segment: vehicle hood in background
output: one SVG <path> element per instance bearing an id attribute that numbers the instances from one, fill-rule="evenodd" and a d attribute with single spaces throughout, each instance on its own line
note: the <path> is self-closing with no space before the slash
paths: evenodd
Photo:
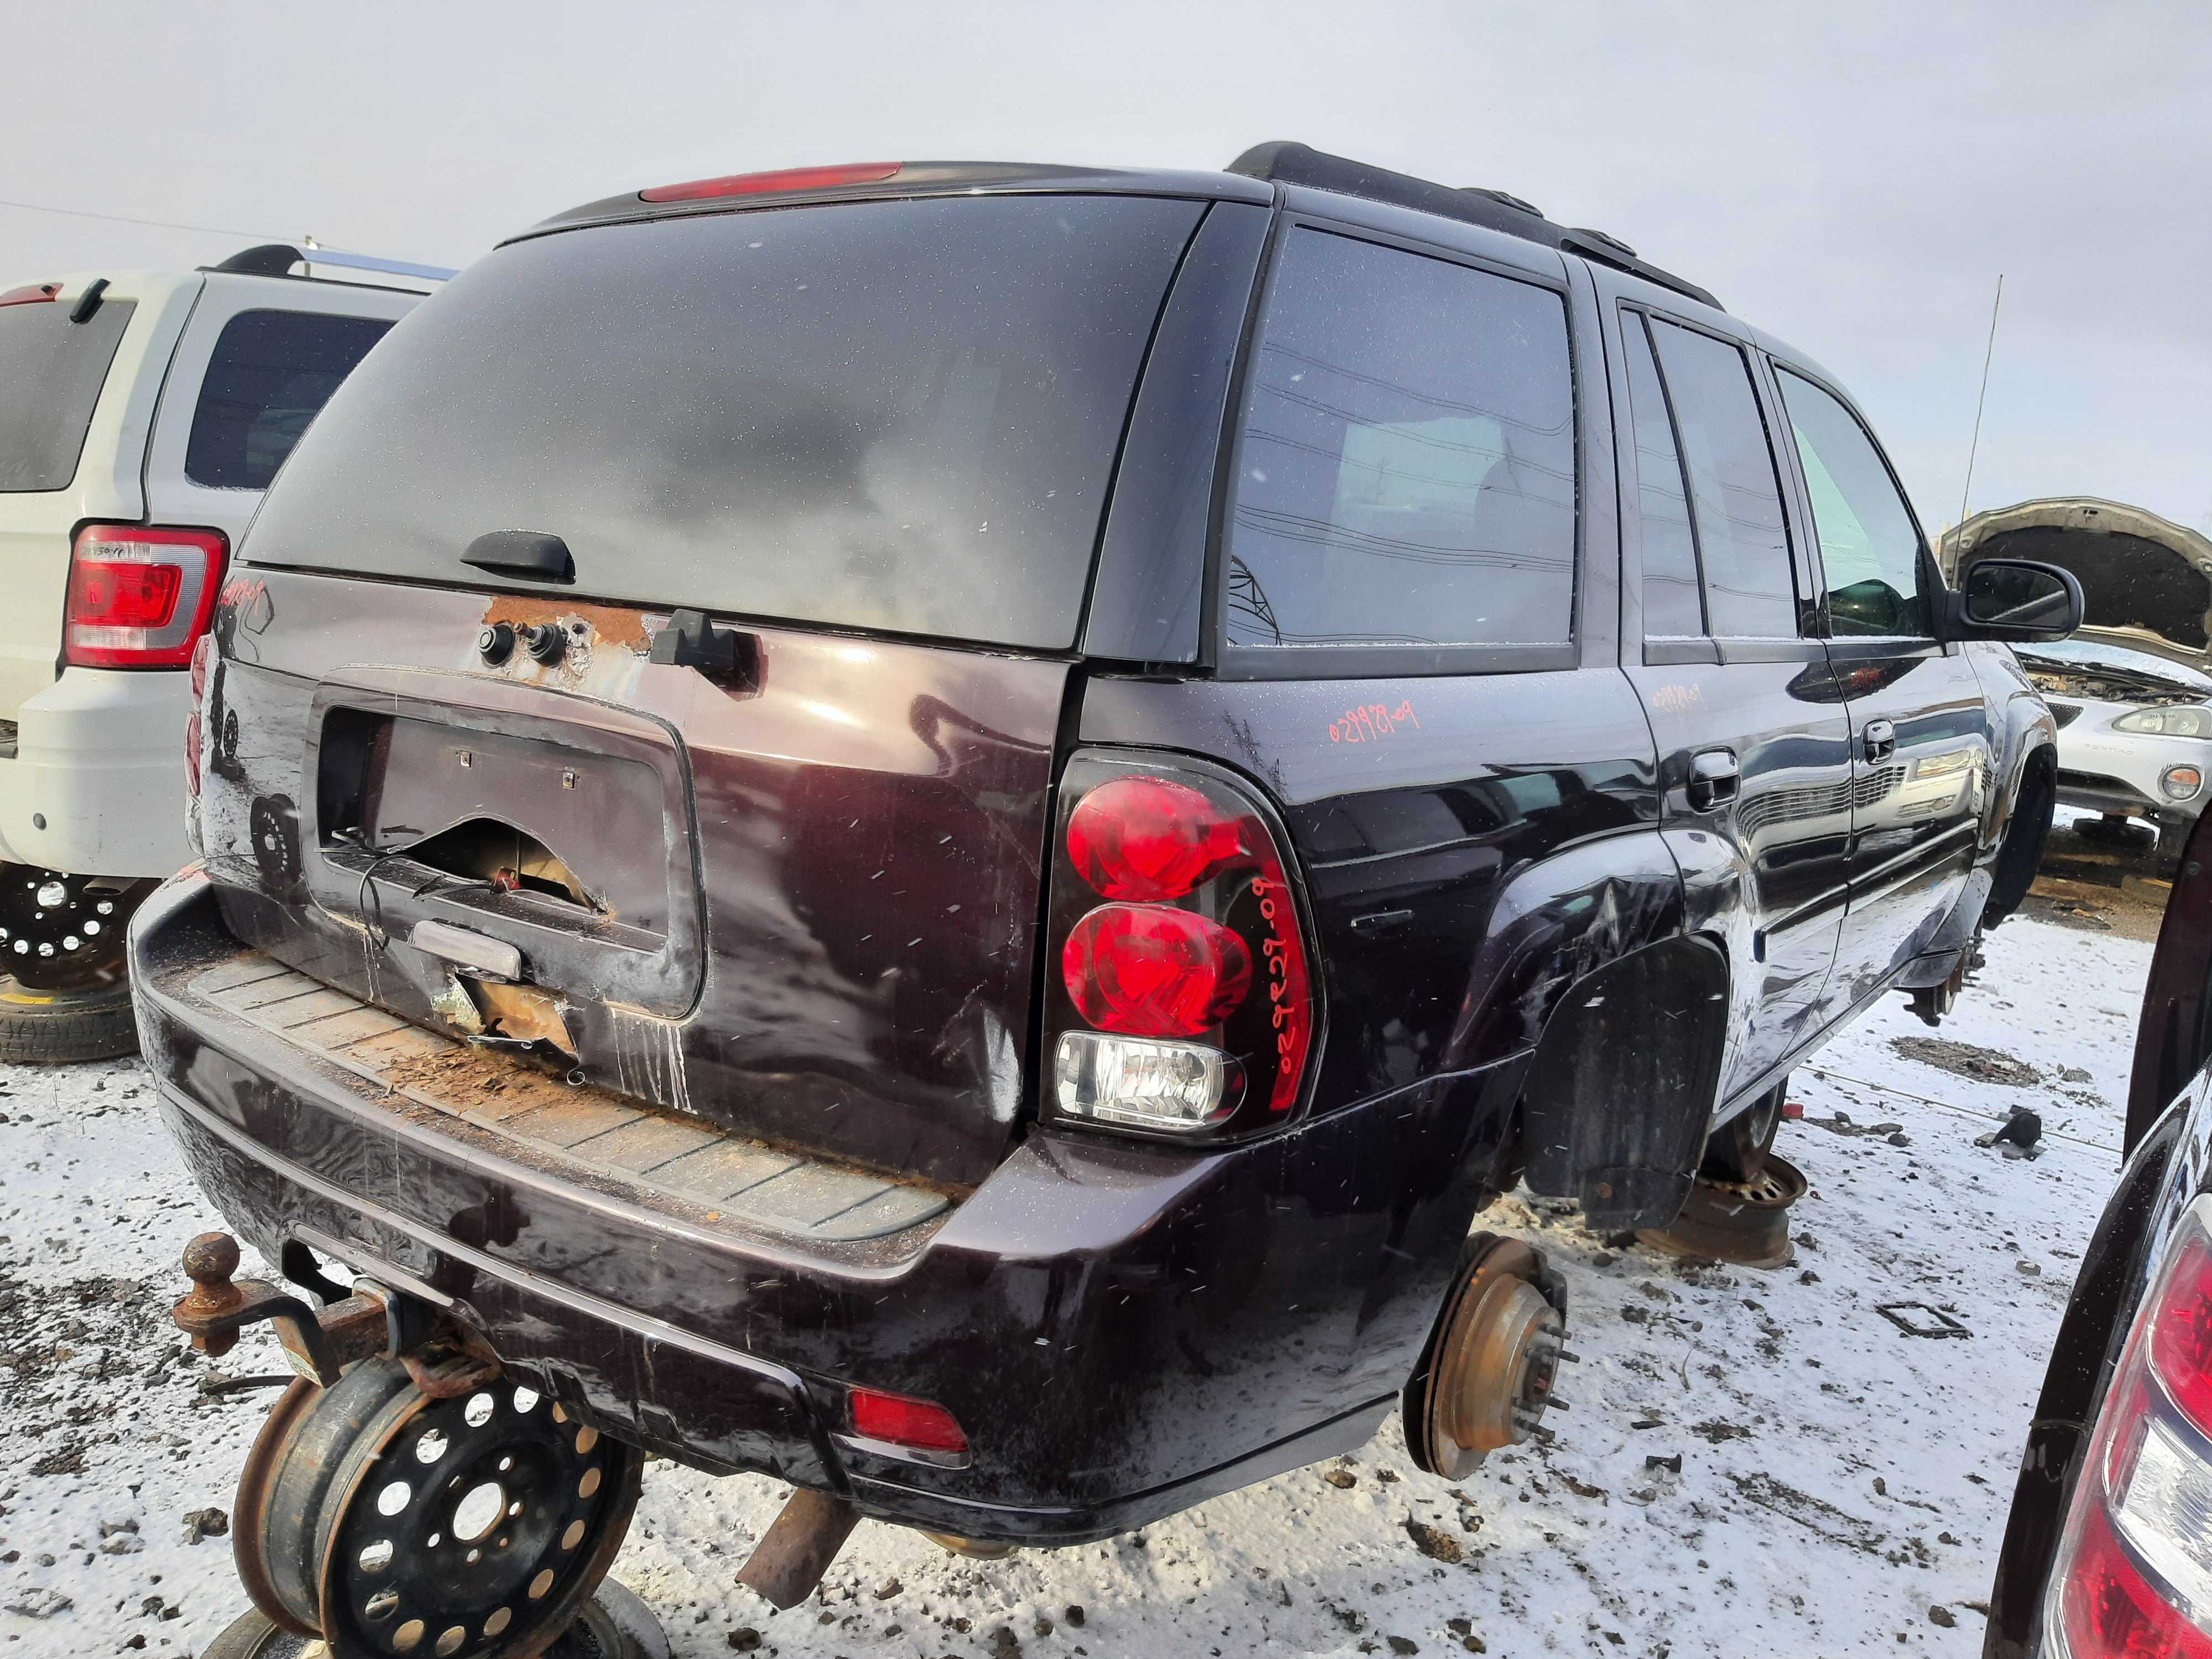
<path id="1" fill-rule="evenodd" d="M 2212 539 L 2142 508 L 2094 498 L 2052 496 L 1977 514 L 1943 535 L 1937 556 L 1945 574 L 1954 584 L 1982 557 L 2002 556 L 2041 560 L 2075 574 L 2083 586 L 2087 613 L 2077 639 L 2122 646 L 2201 670 L 2212 666 Z"/>

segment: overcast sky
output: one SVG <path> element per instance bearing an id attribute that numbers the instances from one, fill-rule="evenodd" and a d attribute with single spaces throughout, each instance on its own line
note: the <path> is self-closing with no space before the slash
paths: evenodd
<path id="1" fill-rule="evenodd" d="M 2212 532 L 2212 8 L 2201 0 L 2130 4 L 1626 5 L 1480 3 L 1115 6 L 531 4 L 131 4 L 13 9 L 0 106 L 0 196 L 18 202 L 218 228 L 203 235 L 0 207 L 0 287 L 88 267 L 199 264 L 257 237 L 313 234 L 329 246 L 457 265 L 547 213 L 623 189 L 732 171 L 842 160 L 971 158 L 1216 167 L 1255 141 L 1288 137 L 1450 183 L 1505 187 L 1565 222 L 1605 228 L 1812 355 L 1852 388 L 1891 450 L 1932 532 L 1958 518 L 1994 284 L 2006 276 L 1971 507 L 2076 492 L 2122 499 Z"/>

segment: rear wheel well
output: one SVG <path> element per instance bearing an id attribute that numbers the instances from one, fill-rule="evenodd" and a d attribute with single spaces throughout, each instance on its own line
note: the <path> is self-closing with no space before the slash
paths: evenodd
<path id="1" fill-rule="evenodd" d="M 1708 939 L 1685 934 L 1631 951 L 1574 982 L 1547 1021 L 1522 1089 L 1525 1177 L 1533 1190 L 1577 1200 L 1592 1229 L 1608 1231 L 1670 1224 L 1691 1190 L 1717 1092 L 1728 1017 L 1729 975 L 1725 952 Z"/>

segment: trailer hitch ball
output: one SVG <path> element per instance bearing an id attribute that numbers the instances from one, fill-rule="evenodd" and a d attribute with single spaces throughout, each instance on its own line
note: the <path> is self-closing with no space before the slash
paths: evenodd
<path id="1" fill-rule="evenodd" d="M 181 1261 L 194 1287 L 176 1306 L 173 1316 L 180 1328 L 192 1333 L 192 1346 L 211 1358 L 221 1358 L 237 1345 L 237 1327 L 225 1327 L 216 1322 L 244 1304 L 245 1294 L 232 1281 L 242 1257 L 238 1243 L 226 1232 L 207 1232 L 195 1237 L 185 1248 Z"/>

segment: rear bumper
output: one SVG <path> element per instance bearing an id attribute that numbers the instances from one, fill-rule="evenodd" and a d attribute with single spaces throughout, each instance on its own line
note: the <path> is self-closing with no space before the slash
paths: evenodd
<path id="1" fill-rule="evenodd" d="M 240 1234 L 273 1261 L 292 1243 L 456 1307 L 512 1364 L 604 1428 L 710 1470 L 757 1471 L 849 1496 L 866 1514 L 975 1537 L 1057 1544 L 1102 1537 L 1364 1442 L 1393 1405 L 1433 1321 L 1487 1168 L 1488 1123 L 1510 1079 L 1485 1073 L 1338 1113 L 1291 1135 L 1205 1155 L 1036 1133 L 954 1208 L 898 1233 L 835 1244 L 729 1230 L 727 1220 L 660 1210 L 616 1181 L 563 1179 L 485 1133 L 433 1122 L 401 1099 L 193 998 L 188 984 L 243 948 L 220 927 L 206 877 L 191 871 L 161 890 L 133 922 L 132 965 L 143 1042 L 173 1132 L 203 1188 Z M 939 1400 L 967 1429 L 974 1462 L 953 1470 L 883 1455 L 841 1437 L 848 1382 Z"/>
<path id="2" fill-rule="evenodd" d="M 183 736 L 190 704 L 190 676 L 185 670 L 129 672 L 70 667 L 50 687 L 23 702 L 18 714 L 16 755 L 0 760 L 0 859 L 79 874 L 132 878 L 167 876 L 192 857 L 185 836 Z"/>

